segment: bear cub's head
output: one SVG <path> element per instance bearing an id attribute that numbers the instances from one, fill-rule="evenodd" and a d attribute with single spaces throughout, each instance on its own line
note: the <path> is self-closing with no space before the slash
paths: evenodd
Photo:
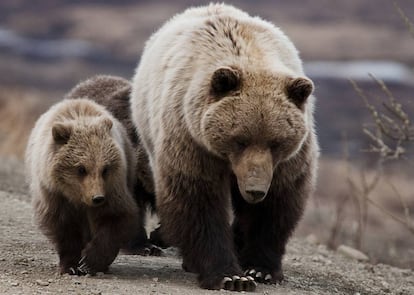
<path id="1" fill-rule="evenodd" d="M 236 67 L 221 67 L 214 71 L 210 79 L 209 92 L 203 103 L 203 111 L 198 113 L 194 110 L 193 114 L 199 114 L 201 142 L 212 152 L 218 156 L 228 160 L 237 179 L 240 192 L 245 200 L 250 203 L 256 203 L 264 200 L 272 181 L 274 172 L 278 164 L 292 158 L 301 148 L 309 132 L 310 126 L 306 104 L 313 90 L 313 83 L 306 77 L 291 77 L 285 74 L 273 73 L 264 70 L 251 72 L 243 71 Z"/>
<path id="2" fill-rule="evenodd" d="M 75 205 L 80 205 L 88 207 L 97 207 L 103 205 L 108 202 L 108 194 L 112 186 L 120 185 L 125 177 L 122 167 L 123 163 L 121 149 L 113 138 L 112 128 L 114 124 L 110 118 L 102 116 L 88 117 L 54 123 L 52 130 L 53 143 L 55 152 L 52 161 L 52 178 L 56 183 L 56 187 Z"/>

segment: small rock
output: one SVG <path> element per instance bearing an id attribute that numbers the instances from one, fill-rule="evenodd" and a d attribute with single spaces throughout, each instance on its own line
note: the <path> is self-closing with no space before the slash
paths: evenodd
<path id="1" fill-rule="evenodd" d="M 158 282 L 158 277 L 154 277 L 152 280 L 155 282 Z"/>
<path id="2" fill-rule="evenodd" d="M 102 295 L 102 292 L 98 290 L 93 290 L 92 289 L 91 294 L 96 295 Z"/>
<path id="3" fill-rule="evenodd" d="M 391 292 L 389 284 L 385 281 L 381 281 L 381 285 L 383 286 L 383 291 L 387 293 L 390 293 Z"/>
<path id="4" fill-rule="evenodd" d="M 409 269 L 401 269 L 401 274 L 402 272 L 403 276 L 409 276 L 414 275 L 413 271 L 412 271 Z"/>
<path id="5" fill-rule="evenodd" d="M 365 264 L 364 269 L 372 273 L 375 273 L 375 270 L 373 265 L 366 265 Z"/>
<path id="6" fill-rule="evenodd" d="M 17 282 L 12 282 L 11 285 L 12 286 L 14 287 L 19 286 L 19 283 Z"/>
<path id="7" fill-rule="evenodd" d="M 306 241 L 311 244 L 314 245 L 315 245 L 319 244 L 319 240 L 316 235 L 312 234 L 310 234 L 306 237 Z"/>
<path id="8" fill-rule="evenodd" d="M 36 280 L 36 284 L 40 286 L 48 286 L 49 284 L 49 282 L 40 280 Z"/>
<path id="9" fill-rule="evenodd" d="M 355 259 L 359 261 L 367 261 L 369 260 L 368 256 L 363 253 L 360 251 L 351 247 L 344 245 L 342 245 L 338 247 L 337 251 L 342 254 L 350 258 Z"/>
<path id="10" fill-rule="evenodd" d="M 313 258 L 312 256 L 312 261 L 315 262 L 319 262 L 320 260 L 320 258 L 316 256 L 314 256 Z"/>
<path id="11" fill-rule="evenodd" d="M 28 271 L 26 270 L 24 270 L 19 273 L 23 274 L 28 274 Z"/>
<path id="12" fill-rule="evenodd" d="M 326 254 L 328 251 L 327 246 L 322 244 L 319 244 L 317 247 L 319 253 L 324 254 Z"/>

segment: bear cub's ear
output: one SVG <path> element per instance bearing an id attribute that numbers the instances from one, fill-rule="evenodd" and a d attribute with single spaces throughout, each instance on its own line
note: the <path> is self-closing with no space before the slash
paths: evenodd
<path id="1" fill-rule="evenodd" d="M 239 90 L 241 83 L 241 73 L 239 69 L 230 67 L 221 67 L 214 72 L 212 76 L 210 93 L 214 96 L 221 97 L 227 94 L 232 91 Z"/>
<path id="2" fill-rule="evenodd" d="M 298 78 L 288 78 L 287 84 L 286 86 L 286 90 L 288 98 L 299 107 L 301 107 L 302 106 L 313 91 L 314 87 L 312 81 L 306 78 L 300 77 Z"/>
<path id="3" fill-rule="evenodd" d="M 55 142 L 55 143 L 60 144 L 66 144 L 69 140 L 72 133 L 72 125 L 70 124 L 59 123 L 55 123 L 52 128 L 52 135 Z"/>

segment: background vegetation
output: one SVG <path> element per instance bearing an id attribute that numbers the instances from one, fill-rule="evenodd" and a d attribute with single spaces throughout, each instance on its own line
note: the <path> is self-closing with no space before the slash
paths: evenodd
<path id="1" fill-rule="evenodd" d="M 317 192 L 309 202 L 305 217 L 296 234 L 303 236 L 315 235 L 317 241 L 334 248 L 343 243 L 360 249 L 368 254 L 373 262 L 384 262 L 414 269 L 414 235 L 412 229 L 412 210 L 414 212 L 412 122 L 414 111 L 413 97 L 414 89 L 414 41 L 409 19 L 414 20 L 414 1 L 400 0 L 397 9 L 391 0 L 361 1 L 322 0 L 252 1 L 245 0 L 231 3 L 277 24 L 288 34 L 300 50 L 308 74 L 314 80 L 318 99 L 316 113 L 317 125 L 322 154 Z M 89 1 L 49 0 L 1 0 L 0 5 L 0 157 L 21 160 L 29 132 L 38 116 L 79 81 L 95 74 L 102 73 L 131 77 L 146 39 L 167 19 L 191 4 L 205 4 L 201 1 L 108 1 L 99 0 Z"/>

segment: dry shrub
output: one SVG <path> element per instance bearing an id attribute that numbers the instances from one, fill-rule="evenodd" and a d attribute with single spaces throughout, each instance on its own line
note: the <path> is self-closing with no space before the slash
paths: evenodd
<path id="1" fill-rule="evenodd" d="M 333 249 L 342 244 L 357 247 L 361 216 L 356 207 L 360 205 L 355 202 L 347 180 L 349 177 L 353 181 L 361 181 L 361 170 L 368 183 L 376 178 L 377 172 L 375 168 L 362 169 L 360 165 L 343 160 L 323 158 L 320 162 L 319 179 L 316 192 L 311 200 L 309 200 L 306 212 L 297 232 L 300 236 L 305 236 L 311 233 L 316 235 L 321 243 L 327 243 Z M 368 254 L 372 262 L 380 262 L 403 267 L 414 268 L 414 238 L 404 225 L 387 215 L 381 210 L 374 206 L 367 204 L 366 224 L 362 231 L 361 250 Z M 414 200 L 412 193 L 412 180 L 413 174 L 409 175 L 402 171 L 391 170 L 385 169 L 382 177 L 370 194 L 371 198 L 382 207 L 399 219 L 405 220 L 405 213 L 400 201 L 390 184 L 398 188 L 400 194 L 408 208 L 414 209 Z"/>
<path id="2" fill-rule="evenodd" d="M 355 82 L 351 81 L 356 92 L 371 115 L 371 122 L 361 127 L 363 133 L 367 136 L 369 143 L 365 151 L 369 153 L 374 161 L 374 165 L 361 162 L 353 162 L 346 151 L 344 161 L 329 161 L 322 164 L 318 193 L 313 211 L 308 212 L 308 219 L 311 223 L 317 221 L 312 227 L 321 229 L 319 233 L 327 242 L 328 246 L 335 248 L 341 243 L 349 244 L 368 253 L 373 262 L 382 262 L 405 267 L 414 267 L 414 217 L 412 213 L 414 209 L 414 201 L 412 187 L 412 178 L 414 134 L 414 126 L 412 109 L 397 99 L 382 80 L 370 75 L 373 80 L 381 90 L 383 95 L 378 96 L 367 93 Z M 414 25 L 394 0 L 394 5 L 414 39 Z"/>
<path id="3" fill-rule="evenodd" d="M 7 156 L 16 156 L 22 159 L 29 134 L 35 122 L 42 113 L 50 106 L 53 101 L 44 97 L 45 94 L 37 93 L 34 91 L 24 91 L 12 88 L 0 88 L 0 155 Z"/>

